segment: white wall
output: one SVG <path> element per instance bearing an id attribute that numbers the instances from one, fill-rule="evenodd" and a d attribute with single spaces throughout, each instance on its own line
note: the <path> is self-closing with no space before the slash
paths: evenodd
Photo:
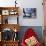
<path id="1" fill-rule="evenodd" d="M 8 24 L 17 24 L 17 16 L 9 16 L 8 19 Z"/>
<path id="2" fill-rule="evenodd" d="M 11 7 L 15 5 L 14 1 L 16 0 L 0 0 L 0 6 L 3 7 Z"/>
<path id="3" fill-rule="evenodd" d="M 42 0 L 17 0 L 18 4 L 18 5 L 20 8 L 20 13 L 19 24 L 22 26 L 43 26 L 43 11 Z M 25 8 L 37 8 L 37 18 L 35 19 L 24 19 L 23 16 L 22 9 Z M 15 6 L 15 5 L 14 1 L 16 0 L 0 0 L 0 6 L 5 7 L 3 6 L 7 7 L 11 6 Z"/>
<path id="4" fill-rule="evenodd" d="M 22 25 L 22 26 L 43 26 L 43 6 L 42 6 L 42 0 L 24 0 L 23 2 L 21 1 L 21 7 L 23 7 L 21 8 L 22 9 L 22 8 L 37 8 L 37 18 L 36 19 L 25 19 L 23 18 L 23 14 L 22 13 L 20 14 L 20 25 Z M 21 11 L 22 12 L 22 11 Z"/>

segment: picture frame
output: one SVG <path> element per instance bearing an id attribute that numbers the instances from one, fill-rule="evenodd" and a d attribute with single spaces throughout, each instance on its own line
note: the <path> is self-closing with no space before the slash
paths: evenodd
<path id="1" fill-rule="evenodd" d="M 37 14 L 36 16 L 37 13 L 35 12 L 37 12 L 36 9 L 37 8 L 23 8 L 23 18 L 36 18 Z"/>
<path id="2" fill-rule="evenodd" d="M 11 15 L 16 15 L 17 13 L 17 11 L 15 10 L 10 10 L 9 13 Z"/>
<path id="3" fill-rule="evenodd" d="M 2 15 L 9 15 L 9 10 L 2 10 Z"/>

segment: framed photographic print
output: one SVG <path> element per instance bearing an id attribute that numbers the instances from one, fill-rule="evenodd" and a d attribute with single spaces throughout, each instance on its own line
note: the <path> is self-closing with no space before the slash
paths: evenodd
<path id="1" fill-rule="evenodd" d="M 2 10 L 2 15 L 9 15 L 9 10 Z"/>
<path id="2" fill-rule="evenodd" d="M 10 10 L 9 13 L 10 15 L 14 15 L 14 10 Z"/>
<path id="3" fill-rule="evenodd" d="M 23 18 L 36 18 L 36 8 L 23 8 Z"/>
<path id="4" fill-rule="evenodd" d="M 10 10 L 9 13 L 11 15 L 16 15 L 17 13 L 18 12 L 14 10 Z"/>
<path id="5" fill-rule="evenodd" d="M 18 13 L 16 12 L 11 11 L 10 14 L 11 15 L 16 15 Z"/>

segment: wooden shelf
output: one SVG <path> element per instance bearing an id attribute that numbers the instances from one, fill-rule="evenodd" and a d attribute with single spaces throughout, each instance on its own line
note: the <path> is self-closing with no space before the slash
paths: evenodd
<path id="1" fill-rule="evenodd" d="M 0 7 L 0 11 L 1 19 L 0 30 L 1 34 L 5 28 L 6 30 L 6 28 L 11 29 L 10 32 L 11 30 L 15 32 L 15 28 L 17 31 L 16 31 L 17 33 L 20 29 L 20 27 L 18 23 L 18 14 L 19 16 L 18 12 L 18 8 L 20 7 Z M 15 41 L 11 40 L 7 41 L 2 40 L 2 38 L 1 36 L 0 46 L 18 46 L 18 42 L 20 41 Z M 7 16 L 15 16 L 13 17 L 17 16 L 17 24 L 8 24 L 8 23 L 6 18 L 5 23 L 4 25 L 3 21 L 5 18 L 6 17 L 7 19 Z M 4 10 L 6 12 L 5 10 L 9 10 L 7 11 L 8 13 L 7 14 L 3 13 L 2 15 L 2 10 Z M 13 14 L 11 13 L 9 12 L 13 12 Z M 16 14 L 14 13 L 17 12 Z M 6 22 L 7 22 L 7 23 L 6 24 Z"/>
<path id="2" fill-rule="evenodd" d="M 3 21 L 4 23 L 5 21 L 5 24 L 7 23 L 8 25 L 8 20 L 7 16 L 17 16 L 17 25 L 19 23 L 18 20 L 18 15 L 19 17 L 18 11 L 19 7 L 0 7 L 0 11 L 1 19 L 1 24 L 4 24 Z M 6 21 L 4 20 L 4 21 L 3 20 L 4 18 L 5 20 L 5 16 L 6 16 Z M 12 12 L 14 13 L 9 13 Z M 8 11 L 7 12 L 7 10 L 8 10 Z M 2 13 L 2 11 L 3 11 L 3 12 Z M 18 13 L 15 13 L 16 12 Z"/>
<path id="3" fill-rule="evenodd" d="M 8 9 L 12 10 L 10 9 L 16 9 L 16 10 L 20 7 L 0 7 L 0 10 L 8 10 L 6 9 L 10 10 Z"/>
<path id="4" fill-rule="evenodd" d="M 1 27 L 1 31 L 6 28 L 12 29 L 14 32 L 14 29 L 17 29 L 18 32 L 20 30 L 20 26 L 18 24 L 14 25 L 16 24 L 1 24 L 0 27 Z"/>
<path id="5" fill-rule="evenodd" d="M 10 42 L 10 43 L 14 42 L 15 43 L 20 41 L 18 40 L 14 41 L 10 40 L 10 41 L 2 41 L 5 43 L 9 43 Z"/>
<path id="6" fill-rule="evenodd" d="M 20 42 L 16 41 L 6 41 L 4 42 L 5 41 L 1 42 L 0 46 L 1 45 L 2 46 L 18 46 L 18 43 Z"/>

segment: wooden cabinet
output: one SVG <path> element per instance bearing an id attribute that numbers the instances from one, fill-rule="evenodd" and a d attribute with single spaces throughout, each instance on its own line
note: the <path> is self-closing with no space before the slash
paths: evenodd
<path id="1" fill-rule="evenodd" d="M 16 34 L 19 30 L 20 28 L 18 19 L 19 19 L 18 16 L 20 15 L 18 14 L 18 7 L 0 7 L 0 32 L 2 33 L 0 35 L 1 35 L 1 41 L 0 41 L 0 46 L 18 46 L 18 41 L 19 39 L 16 40 L 16 38 L 15 37 L 18 37 L 17 34 Z M 9 32 L 11 32 L 15 34 L 12 34 L 10 35 L 10 33 Z M 11 39 L 9 39 L 9 35 L 10 35 Z M 8 38 L 5 35 L 7 35 L 8 36 Z M 7 33 L 4 35 L 4 33 Z M 2 37 L 3 34 L 4 36 Z M 7 41 L 7 39 L 9 40 Z M 9 17 L 11 17 L 9 18 Z M 17 18 L 15 19 L 15 18 Z M 5 38 L 4 37 L 5 36 Z M 6 38 L 6 40 L 5 39 Z M 15 40 L 14 39 L 15 39 Z"/>
<path id="2" fill-rule="evenodd" d="M 18 46 L 19 41 L 8 41 L 2 42 L 1 40 L 0 45 L 1 46 Z"/>
<path id="3" fill-rule="evenodd" d="M 10 24 L 8 23 L 12 24 L 18 24 L 18 14 L 19 16 L 18 11 L 19 7 L 0 7 L 0 23 L 3 24 Z M 15 22 L 15 20 L 16 20 L 16 21 Z M 11 20 L 11 23 L 10 22 Z"/>
<path id="4" fill-rule="evenodd" d="M 4 43 L 3 41 L 3 46 L 18 46 L 18 41 L 13 42 L 15 41 L 5 41 Z"/>

